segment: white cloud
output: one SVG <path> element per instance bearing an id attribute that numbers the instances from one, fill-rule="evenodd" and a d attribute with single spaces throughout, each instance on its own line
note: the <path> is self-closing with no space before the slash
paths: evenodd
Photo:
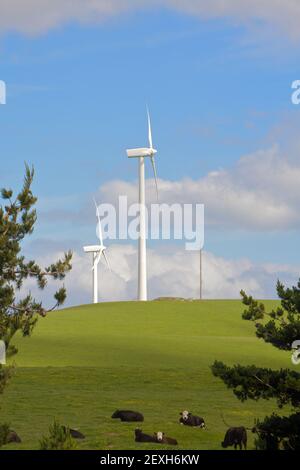
<path id="1" fill-rule="evenodd" d="M 198 180 L 186 179 L 178 181 L 159 180 L 160 202 L 172 203 L 205 203 L 205 223 L 206 227 L 260 231 L 300 229 L 300 219 L 299 205 L 300 197 L 300 165 L 299 160 L 290 160 L 282 155 L 278 146 L 274 146 L 266 150 L 260 150 L 250 155 L 243 157 L 230 169 L 222 169 L 210 173 Z M 120 181 L 113 181 L 107 183 L 100 188 L 99 201 L 104 201 L 116 204 L 119 195 L 127 194 L 129 203 L 136 202 L 137 194 L 137 184 Z M 149 196 L 147 200 L 155 202 L 154 180 L 147 180 L 147 187 Z"/>
<path id="2" fill-rule="evenodd" d="M 288 159 L 282 152 L 279 146 L 275 145 L 264 150 L 259 150 L 249 155 L 241 157 L 232 167 L 211 172 L 198 180 L 187 178 L 176 181 L 159 179 L 159 202 L 173 204 L 197 203 L 205 205 L 205 227 L 219 230 L 223 229 L 262 232 L 296 230 L 300 229 L 300 213 L 299 209 L 300 193 L 300 161 L 298 157 L 298 150 L 291 152 Z M 46 206 L 41 202 L 39 212 L 39 219 L 43 224 L 66 223 L 72 228 L 72 223 L 76 222 L 77 226 L 88 226 L 95 223 L 93 204 L 91 204 L 92 196 L 90 195 L 80 208 L 78 201 L 74 205 L 75 209 L 70 210 L 63 197 L 58 204 L 56 199 L 48 202 Z M 118 196 L 127 195 L 129 205 L 138 202 L 138 183 L 121 180 L 113 180 L 107 182 L 100 187 L 96 198 L 98 203 L 111 203 L 118 209 Z M 148 203 L 156 203 L 155 184 L 153 178 L 146 181 Z"/>
<path id="3" fill-rule="evenodd" d="M 230 18 L 237 22 L 248 24 L 252 21 L 258 21 L 278 27 L 291 37 L 299 37 L 300 5 L 298 0 L 192 0 L 25 0 L 0 0 L 0 31 L 15 30 L 27 33 L 40 33 L 69 22 L 92 23 L 102 21 L 109 17 L 137 9 L 148 8 L 164 7 L 203 17 L 217 18 L 221 17 Z"/>
<path id="4" fill-rule="evenodd" d="M 84 23 L 101 21 L 113 15 L 122 13 L 136 7 L 139 2 L 135 0 L 125 1 L 127 0 L 25 0 L 0 0 L 0 29 L 5 31 L 10 30 L 15 30 L 27 33 L 40 33 L 61 25 L 65 23 L 76 22 Z"/>
<path id="5" fill-rule="evenodd" d="M 257 20 L 276 26 L 285 31 L 285 33 L 292 37 L 299 37 L 300 3 L 296 0 L 212 0 L 208 1 L 202 0 L 167 0 L 167 3 L 178 10 L 191 14 L 214 18 L 219 17 L 231 18 L 242 23 L 247 24 L 253 20 Z"/>
<path id="6" fill-rule="evenodd" d="M 240 290 L 244 289 L 250 294 L 258 298 L 275 298 L 275 285 L 278 278 L 288 284 L 294 283 L 299 279 L 300 266 L 265 264 L 254 263 L 247 259 L 231 260 L 216 256 L 208 252 L 203 252 L 204 297 L 209 299 L 238 298 Z M 159 248 L 148 248 L 148 283 L 149 297 L 153 299 L 162 296 L 169 296 L 191 298 L 199 298 L 199 253 L 185 251 L 180 245 L 165 248 L 162 244 Z M 102 300 L 108 301 L 135 300 L 137 293 L 137 245 L 112 245 L 108 248 L 107 253 L 112 269 L 111 273 L 103 264 L 99 264 L 99 293 Z M 92 295 L 92 280 L 91 259 L 82 252 L 74 252 L 73 269 L 66 279 L 65 284 L 68 291 L 68 298 L 67 305 L 75 305 L 85 303 L 90 303 Z M 50 292 L 40 293 L 35 287 L 31 280 L 24 288 L 31 288 L 33 294 L 43 298 L 47 304 L 51 306 Z M 37 257 L 42 265 L 47 264 L 59 257 L 62 253 L 54 251 L 45 257 Z M 50 283 L 49 290 L 52 295 L 55 286 Z"/>

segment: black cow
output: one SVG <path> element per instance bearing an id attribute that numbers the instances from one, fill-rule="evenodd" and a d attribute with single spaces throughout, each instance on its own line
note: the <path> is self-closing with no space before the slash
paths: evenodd
<path id="1" fill-rule="evenodd" d="M 135 428 L 135 441 L 138 442 L 156 442 L 156 440 L 154 436 L 148 435 L 142 432 L 142 430 L 137 428 L 136 430 Z"/>
<path id="2" fill-rule="evenodd" d="M 192 413 L 188 411 L 184 411 L 180 413 L 180 417 L 181 415 L 179 422 L 184 425 L 189 426 L 196 427 L 205 428 L 205 422 L 203 418 L 201 417 L 192 415 Z"/>
<path id="3" fill-rule="evenodd" d="M 21 439 L 15 431 L 11 430 L 10 429 L 7 435 L 5 443 L 7 444 L 12 443 L 21 443 Z"/>
<path id="4" fill-rule="evenodd" d="M 172 445 L 178 445 L 178 443 L 176 439 L 166 436 L 165 433 L 161 432 L 158 432 L 154 434 L 156 439 L 156 442 L 163 444 Z"/>
<path id="5" fill-rule="evenodd" d="M 246 451 L 247 447 L 247 432 L 245 428 L 246 427 L 232 427 L 227 430 L 224 440 L 222 443 L 222 447 L 225 448 L 232 446 L 234 446 L 234 450 L 235 448 L 236 450 L 238 445 L 241 451 L 242 449 L 243 444 Z"/>
<path id="6" fill-rule="evenodd" d="M 64 426 L 62 426 L 64 432 L 68 432 L 66 431 L 69 430 L 71 437 L 75 439 L 85 439 L 85 436 L 79 431 L 75 429 L 68 428 Z"/>
<path id="7" fill-rule="evenodd" d="M 138 412 L 127 410 L 117 410 L 113 413 L 112 418 L 115 419 L 119 419 L 124 422 L 140 422 L 144 421 L 144 418 L 142 414 Z"/>

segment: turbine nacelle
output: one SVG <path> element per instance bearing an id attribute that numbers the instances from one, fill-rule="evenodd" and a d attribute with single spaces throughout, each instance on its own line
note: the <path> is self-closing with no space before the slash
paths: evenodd
<path id="1" fill-rule="evenodd" d="M 153 155 L 157 154 L 157 150 L 152 148 L 138 148 L 134 149 L 129 149 L 126 151 L 127 153 L 128 158 L 133 158 L 150 157 L 155 156 Z"/>
<path id="2" fill-rule="evenodd" d="M 84 252 L 87 253 L 98 253 L 106 249 L 107 248 L 102 245 L 93 245 L 91 246 L 87 246 L 83 247 Z"/>

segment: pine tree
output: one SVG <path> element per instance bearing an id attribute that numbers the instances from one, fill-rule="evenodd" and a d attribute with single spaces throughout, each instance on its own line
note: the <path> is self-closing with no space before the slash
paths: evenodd
<path id="1" fill-rule="evenodd" d="M 61 305 L 66 300 L 66 291 L 64 287 L 60 288 L 54 295 L 54 305 L 49 309 L 45 308 L 41 301 L 34 299 L 30 293 L 21 299 L 19 292 L 25 280 L 30 279 L 35 279 L 39 288 L 43 290 L 47 284 L 47 279 L 63 280 L 67 272 L 71 270 L 72 252 L 65 253 L 64 258 L 43 269 L 33 260 L 27 261 L 22 253 L 22 244 L 25 238 L 32 234 L 37 218 L 35 207 L 37 199 L 32 193 L 31 188 L 35 171 L 26 165 L 23 188 L 15 197 L 12 189 L 1 189 L 1 195 L 4 202 L 0 207 L 0 340 L 5 343 L 7 358 L 17 354 L 17 349 L 11 342 L 18 331 L 24 336 L 30 336 L 37 322 L 39 316 L 44 317 L 47 313 Z M 0 394 L 2 393 L 11 375 L 12 368 L 0 365 Z"/>
<path id="2" fill-rule="evenodd" d="M 261 368 L 254 366 L 245 366 L 237 365 L 231 368 L 220 362 L 216 361 L 212 367 L 212 371 L 215 376 L 220 377 L 233 392 L 240 401 L 266 399 L 264 400 L 275 399 L 279 410 L 284 407 L 288 408 L 287 416 L 281 416 L 274 412 L 271 416 L 266 416 L 263 421 L 256 421 L 253 431 L 257 433 L 257 448 L 264 449 L 279 449 L 300 450 L 300 372 L 289 369 L 274 370 L 267 368 Z M 251 296 L 247 296 L 245 292 L 241 291 L 242 301 L 246 308 L 243 313 L 242 318 L 254 322 L 257 337 L 281 350 L 290 351 L 294 342 L 300 340 L 300 280 L 296 287 L 286 288 L 278 280 L 277 291 L 280 301 L 280 306 L 268 313 L 264 304 L 255 300 Z"/>

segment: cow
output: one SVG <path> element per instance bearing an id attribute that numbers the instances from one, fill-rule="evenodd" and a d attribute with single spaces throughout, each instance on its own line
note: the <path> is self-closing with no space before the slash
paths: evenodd
<path id="1" fill-rule="evenodd" d="M 6 438 L 5 442 L 6 444 L 15 443 L 21 443 L 21 439 L 15 431 L 11 430 L 9 430 L 9 431 Z"/>
<path id="2" fill-rule="evenodd" d="M 111 417 L 111 418 L 115 419 L 119 419 L 124 422 L 140 422 L 144 421 L 144 418 L 142 414 L 138 412 L 127 410 L 116 410 Z"/>
<path id="3" fill-rule="evenodd" d="M 184 411 L 180 413 L 180 417 L 181 416 L 179 420 L 180 424 L 188 426 L 203 428 L 205 428 L 205 423 L 204 419 L 198 416 L 194 416 L 191 412 L 187 411 Z"/>
<path id="4" fill-rule="evenodd" d="M 156 442 L 156 440 L 154 436 L 146 435 L 148 434 L 143 433 L 141 429 L 137 428 L 136 430 L 135 428 L 135 441 L 138 442 Z"/>
<path id="5" fill-rule="evenodd" d="M 243 444 L 246 451 L 247 447 L 247 432 L 245 427 L 230 427 L 227 431 L 225 435 L 224 440 L 222 443 L 222 447 L 225 448 L 232 446 L 234 446 L 235 451 L 239 445 L 240 450 L 242 450 Z"/>
<path id="6" fill-rule="evenodd" d="M 85 437 L 81 432 L 76 429 L 68 428 L 66 426 L 62 426 L 62 427 L 64 431 L 65 432 L 69 431 L 72 438 L 77 439 L 85 439 Z"/>
<path id="7" fill-rule="evenodd" d="M 158 432 L 154 434 L 156 442 L 163 444 L 172 445 L 178 445 L 178 443 L 176 439 L 166 436 L 165 433 L 161 432 Z"/>

